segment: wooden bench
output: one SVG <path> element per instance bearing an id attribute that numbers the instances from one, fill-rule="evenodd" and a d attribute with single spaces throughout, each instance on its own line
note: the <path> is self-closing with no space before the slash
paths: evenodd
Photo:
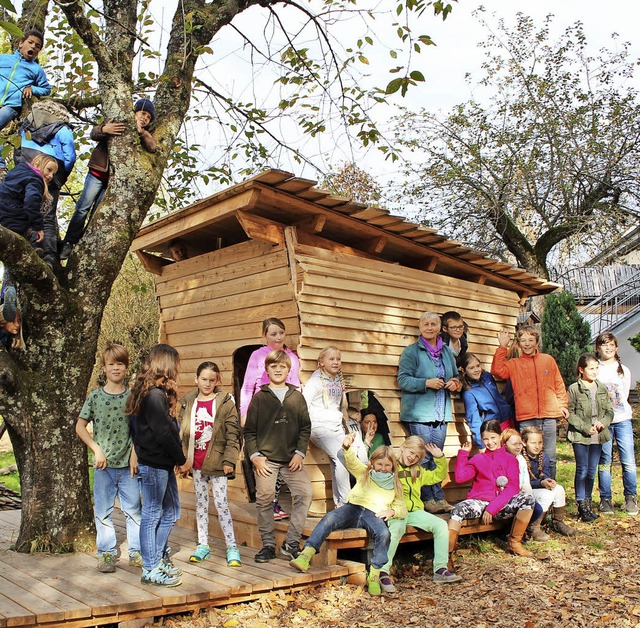
<path id="1" fill-rule="evenodd" d="M 314 565 L 338 565 L 338 550 L 347 549 L 366 549 L 369 544 L 368 534 L 364 529 L 354 528 L 335 531 L 328 536 L 319 553 L 314 558 Z M 258 549 L 263 547 L 258 529 L 255 504 L 233 502 L 229 501 L 237 542 L 241 545 Z M 194 530 L 196 526 L 195 513 L 195 496 L 192 492 L 180 491 L 182 514 L 177 525 Z M 500 521 L 485 525 L 479 519 L 463 522 L 460 534 L 465 535 L 483 533 L 504 528 L 511 520 Z M 400 543 L 427 541 L 432 539 L 432 534 L 409 525 Z M 211 500 L 209 515 L 209 535 L 222 539 L 216 510 Z M 274 521 L 274 529 L 277 545 L 282 544 L 288 529 L 288 520 Z M 303 529 L 303 539 L 309 537 L 320 519 L 308 516 Z M 449 515 L 437 515 L 443 520 L 448 521 Z M 288 503 L 283 503 L 286 508 L 290 507 Z"/>

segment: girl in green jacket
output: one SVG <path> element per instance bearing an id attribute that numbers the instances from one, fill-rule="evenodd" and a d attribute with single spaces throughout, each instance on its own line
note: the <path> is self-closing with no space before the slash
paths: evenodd
<path id="1" fill-rule="evenodd" d="M 599 362 L 593 354 L 585 353 L 579 357 L 576 372 L 578 380 L 568 388 L 569 427 L 568 432 L 568 439 L 572 444 L 576 461 L 575 482 L 575 495 L 581 520 L 590 523 L 599 517 L 591 507 L 591 497 L 603 443 L 607 442 L 611 439 L 608 427 L 613 417 L 613 410 L 607 389 L 603 384 L 597 381 Z"/>

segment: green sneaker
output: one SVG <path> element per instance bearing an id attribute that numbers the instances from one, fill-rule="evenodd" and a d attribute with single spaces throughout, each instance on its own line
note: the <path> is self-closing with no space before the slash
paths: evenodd
<path id="1" fill-rule="evenodd" d="M 174 577 L 180 577 L 183 572 L 179 567 L 176 567 L 168 556 L 164 557 L 156 568 L 169 576 Z"/>
<path id="2" fill-rule="evenodd" d="M 368 593 L 373 596 L 380 596 L 382 592 L 380 581 L 380 569 L 378 569 L 371 567 L 369 573 L 367 577 L 368 589 Z"/>
<path id="3" fill-rule="evenodd" d="M 132 566 L 137 567 L 141 567 L 143 566 L 143 562 L 142 557 L 139 551 L 135 551 L 129 554 L 129 565 Z"/>
<path id="4" fill-rule="evenodd" d="M 237 546 L 230 546 L 226 551 L 227 566 L 234 567 L 238 567 L 242 566 L 240 553 Z"/>
<path id="5" fill-rule="evenodd" d="M 210 557 L 210 546 L 202 544 L 198 544 L 196 549 L 193 554 L 189 557 L 190 562 L 199 563 Z"/>
<path id="6" fill-rule="evenodd" d="M 311 561 L 316 552 L 315 549 L 309 546 L 305 546 L 298 556 L 298 557 L 290 561 L 290 566 L 297 570 L 301 572 L 305 572 L 309 569 Z"/>
<path id="7" fill-rule="evenodd" d="M 115 562 L 116 558 L 114 555 L 108 552 L 105 552 L 99 555 L 98 560 L 97 568 L 99 572 L 104 573 L 114 573 L 116 570 Z"/>

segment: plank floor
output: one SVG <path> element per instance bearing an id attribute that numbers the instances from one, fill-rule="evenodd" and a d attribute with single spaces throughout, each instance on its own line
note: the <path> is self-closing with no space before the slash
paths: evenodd
<path id="1" fill-rule="evenodd" d="M 255 549 L 241 547 L 242 568 L 231 568 L 226 565 L 224 542 L 211 537 L 212 558 L 200 564 L 191 564 L 188 559 L 196 544 L 195 532 L 176 526 L 170 538 L 174 563 L 184 570 L 183 585 L 168 589 L 140 584 L 140 569 L 127 566 L 124 519 L 117 508 L 114 512 L 121 552 L 125 559 L 119 561 L 115 574 L 97 573 L 95 555 L 80 553 L 65 555 L 25 555 L 11 551 L 10 546 L 17 536 L 21 511 L 0 511 L 0 626 L 56 626 L 83 627 L 117 623 L 137 619 L 157 617 L 214 606 L 219 606 L 250 600 L 272 590 L 303 588 L 316 583 L 334 581 L 365 568 L 362 564 L 345 562 L 339 565 L 312 568 L 305 575 L 292 570 L 285 560 L 278 559 L 262 565 L 254 562 Z"/>

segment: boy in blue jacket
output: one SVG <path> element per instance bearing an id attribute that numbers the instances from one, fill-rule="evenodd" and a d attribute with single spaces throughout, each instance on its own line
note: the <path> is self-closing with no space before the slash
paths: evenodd
<path id="1" fill-rule="evenodd" d="M 40 97 L 50 95 L 51 89 L 44 71 L 37 61 L 37 57 L 43 46 L 43 34 L 35 30 L 28 30 L 19 42 L 17 50 L 13 53 L 0 55 L 0 130 L 4 128 L 19 115 L 24 99 L 30 100 L 33 96 Z M 6 174 L 6 162 L 0 153 L 0 178 Z"/>

